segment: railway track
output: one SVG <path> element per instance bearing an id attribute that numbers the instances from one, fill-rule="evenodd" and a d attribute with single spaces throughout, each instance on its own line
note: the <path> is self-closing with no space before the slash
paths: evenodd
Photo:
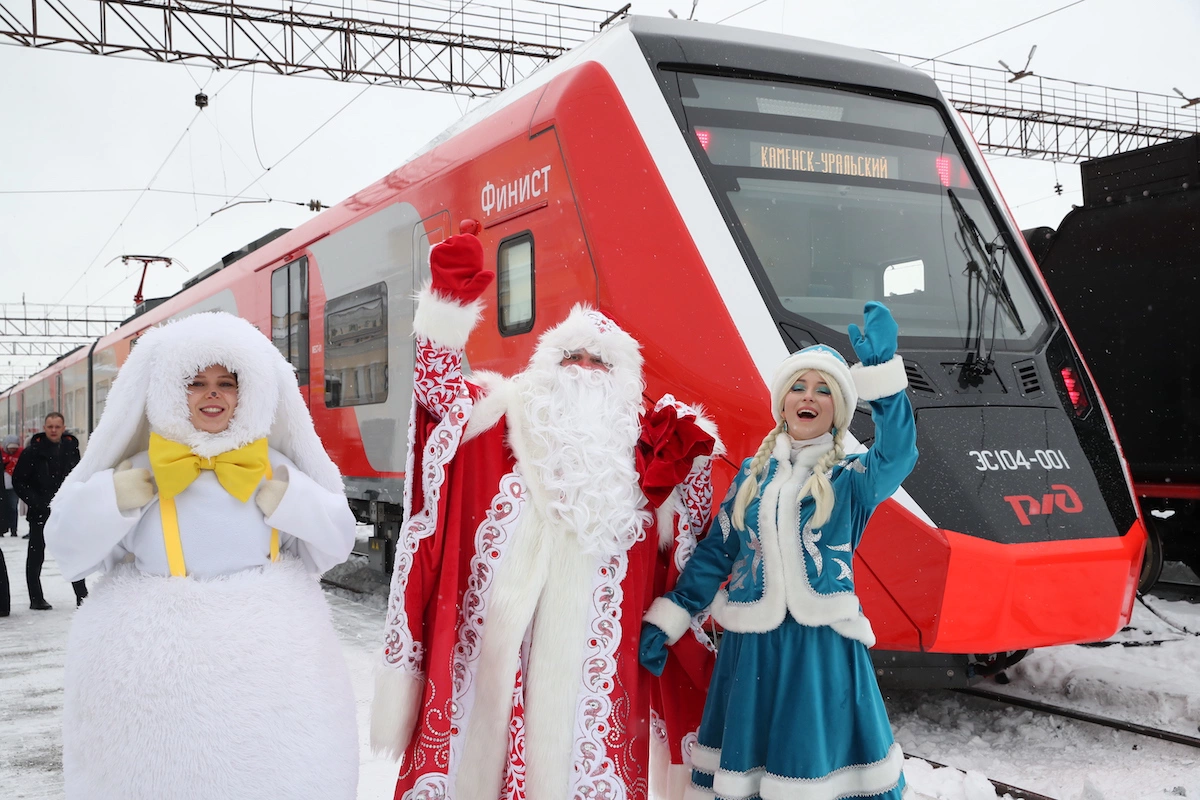
<path id="1" fill-rule="evenodd" d="M 1200 737 L 1151 727 L 1041 702 L 973 687 L 950 690 L 958 693 L 990 701 L 1023 708 L 1050 715 L 1093 724 L 1111 729 L 1200 749 Z M 1055 798 L 995 780 L 988 779 L 1000 796 L 1009 795 L 1015 800 L 1055 800 Z M 917 754 L 907 753 L 908 757 L 922 760 L 937 768 L 949 766 Z"/>
<path id="2" fill-rule="evenodd" d="M 1007 704 L 1105 727 L 1200 749 L 1200 737 L 1159 729 L 1041 702 L 973 687 L 953 690 L 959 693 Z"/>
<path id="3" fill-rule="evenodd" d="M 1001 797 L 1007 795 L 1014 800 L 1057 800 L 1052 797 L 1018 787 L 999 781 L 988 779 L 989 783 L 995 788 Z M 922 760 L 936 768 L 946 768 L 950 766 L 922 756 L 906 753 L 907 757 Z M 936 800 L 927 795 L 915 793 L 916 800 Z"/>

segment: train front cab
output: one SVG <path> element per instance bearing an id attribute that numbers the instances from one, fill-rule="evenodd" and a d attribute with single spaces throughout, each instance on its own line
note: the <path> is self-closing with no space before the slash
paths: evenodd
<path id="1" fill-rule="evenodd" d="M 851 354 L 846 325 L 860 320 L 865 300 L 885 301 L 897 319 L 919 434 L 920 461 L 900 493 L 879 507 L 856 555 L 857 591 L 877 633 L 876 668 L 917 682 L 964 683 L 1004 667 L 1028 648 L 1107 639 L 1129 619 L 1145 536 L 1106 412 L 1015 228 L 1002 208 L 977 148 L 927 76 L 827 46 L 807 53 L 749 42 L 641 34 L 638 42 L 788 351 L 823 342 Z M 865 446 L 874 436 L 866 404 L 856 414 L 850 433 Z"/>

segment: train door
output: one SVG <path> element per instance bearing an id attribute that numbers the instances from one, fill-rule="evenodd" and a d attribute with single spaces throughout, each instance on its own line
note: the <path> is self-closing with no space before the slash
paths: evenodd
<path id="1" fill-rule="evenodd" d="M 271 276 L 271 338 L 276 347 L 294 368 L 302 395 L 307 405 L 311 403 L 310 369 L 308 259 L 305 255 L 274 270 Z"/>
<path id="2" fill-rule="evenodd" d="M 451 235 L 450 227 L 451 223 L 448 210 L 442 210 L 417 222 L 413 232 L 413 252 L 412 256 L 413 272 L 413 294 L 419 291 L 430 278 L 430 274 L 428 253 L 431 247 L 443 241 Z"/>
<path id="3" fill-rule="evenodd" d="M 421 214 L 410 202 L 395 202 L 310 245 L 310 254 L 317 275 L 313 279 L 325 307 L 316 311 L 323 319 L 323 342 L 324 402 L 312 404 L 321 431 L 337 432 L 337 441 L 326 441 L 341 468 L 349 497 L 399 504 L 404 500 L 402 475 L 406 466 L 406 436 L 411 402 L 413 293 L 430 244 L 448 235 L 449 213 L 442 210 L 431 216 Z"/>

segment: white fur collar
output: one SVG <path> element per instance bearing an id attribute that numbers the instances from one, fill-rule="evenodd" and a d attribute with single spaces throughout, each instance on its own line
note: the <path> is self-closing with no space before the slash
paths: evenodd
<path id="1" fill-rule="evenodd" d="M 812 439 L 799 441 L 792 439 L 790 435 L 785 432 L 780 432 L 777 436 L 772 455 L 778 463 L 777 469 L 783 470 L 786 466 L 809 471 L 833 446 L 833 436 L 828 433 Z M 788 475 L 792 470 L 788 469 Z"/>

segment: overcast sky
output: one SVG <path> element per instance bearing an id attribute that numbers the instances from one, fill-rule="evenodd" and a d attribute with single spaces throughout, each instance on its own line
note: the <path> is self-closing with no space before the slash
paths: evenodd
<path id="1" fill-rule="evenodd" d="M 446 94 L 239 72 L 4 46 L 0 56 L 0 300 L 46 303 L 129 303 L 137 285 L 137 270 L 108 261 L 123 253 L 165 254 L 178 259 L 195 274 L 226 253 L 276 227 L 296 227 L 313 214 L 290 203 L 317 199 L 331 205 L 389 172 L 461 115 L 470 101 Z M 1016 68 L 1037 43 L 1031 69 L 1042 76 L 1162 93 L 1177 85 L 1191 96 L 1200 95 L 1200 0 L 1086 0 L 1078 5 L 954 53 L 947 60 L 994 67 L 1000 57 Z M 924 56 L 935 56 L 1068 4 L 1070 0 L 845 0 L 835 3 L 804 0 L 700 0 L 695 18 L 713 23 L 748 8 L 723 24 L 774 30 L 866 48 Z M 1078 166 L 993 157 L 991 166 L 1021 226 L 1055 225 L 1079 197 Z M 144 294 L 149 297 L 172 293 L 187 276 L 174 267 L 152 269 Z M 633 12 L 665 16 L 669 7 L 686 18 L 692 0 L 633 0 Z M 275 199 L 271 204 L 243 204 L 209 218 L 228 196 L 245 189 L 245 196 Z M 153 179 L 153 188 L 180 192 L 147 194 L 132 208 L 139 192 L 109 193 L 77 190 L 142 189 Z M 345 109 L 255 184 L 251 182 L 350 102 Z M 197 119 L 193 98 L 202 85 L 211 103 Z M 1067 189 L 1061 198 L 1054 194 L 1056 179 Z"/>

